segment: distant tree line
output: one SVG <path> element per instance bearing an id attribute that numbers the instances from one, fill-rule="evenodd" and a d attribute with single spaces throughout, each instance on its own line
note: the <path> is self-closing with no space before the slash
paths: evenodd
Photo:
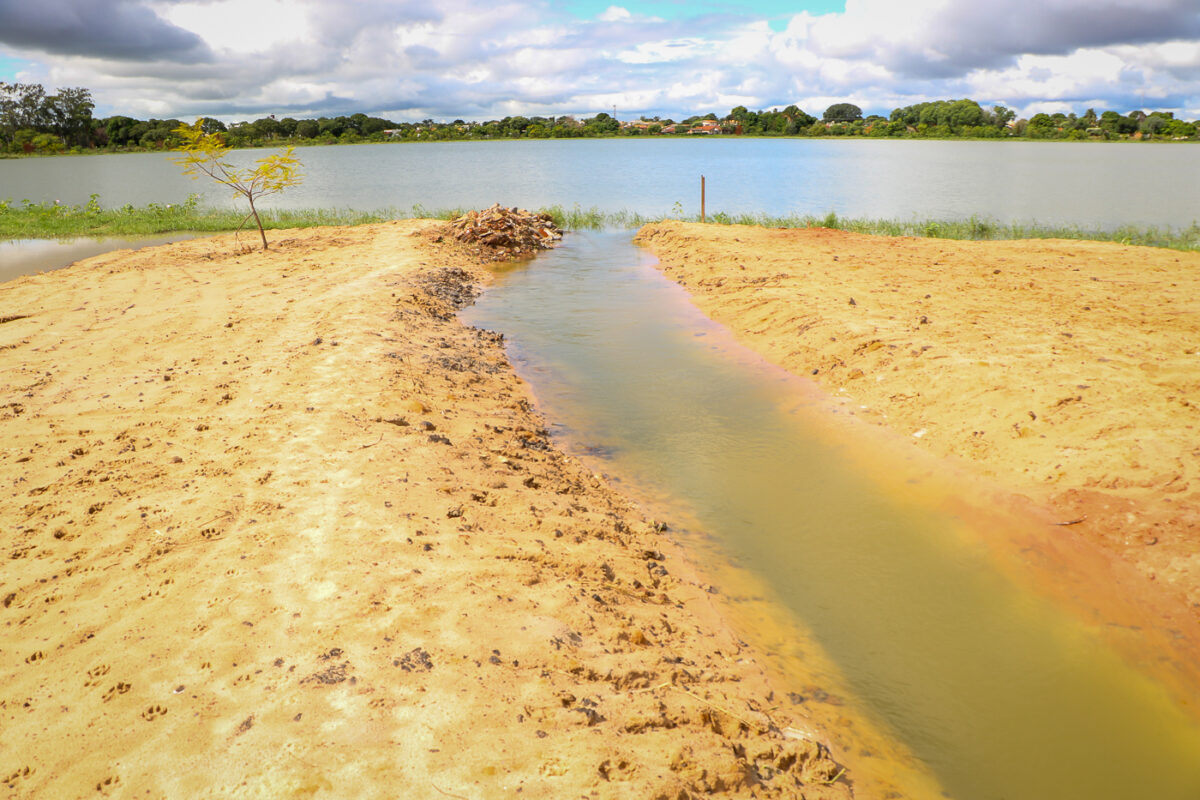
<path id="1" fill-rule="evenodd" d="M 1175 120 L 1173 112 L 1127 112 L 1087 110 L 1083 115 L 1039 113 L 1026 120 L 1001 105 L 986 110 L 972 99 L 930 101 L 894 109 L 889 116 L 867 115 L 852 103 L 837 103 L 827 107 L 818 119 L 792 104 L 782 109 L 752 111 L 740 105 L 721 118 L 712 112 L 679 120 L 655 117 L 622 122 L 605 112 L 581 120 L 571 116 L 511 116 L 492 121 L 397 122 L 364 114 L 307 119 L 271 116 L 228 124 L 210 117 L 201 118 L 205 133 L 220 133 L 229 147 L 238 148 L 282 145 L 407 141 L 697 135 L 907 138 L 1061 139 L 1070 140 L 1199 139 L 1200 121 Z M 94 118 L 90 90 L 70 87 L 49 95 L 41 85 L 0 83 L 0 154 L 172 149 L 177 143 L 174 131 L 182 125 L 179 119 L 138 119 L 126 116 Z"/>

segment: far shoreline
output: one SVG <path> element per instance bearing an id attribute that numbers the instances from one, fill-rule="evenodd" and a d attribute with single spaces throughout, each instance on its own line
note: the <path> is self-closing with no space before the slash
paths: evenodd
<path id="1" fill-rule="evenodd" d="M 967 142 L 1088 145 L 1176 145 L 1200 143 L 1200 138 L 1182 139 L 1153 138 L 1144 140 L 1126 139 L 1039 139 L 1024 137 L 913 136 L 881 137 L 854 135 L 803 136 L 799 135 L 711 135 L 668 134 L 638 136 L 616 135 L 580 137 L 515 137 L 439 139 L 399 139 L 378 141 L 330 142 L 283 140 L 273 143 L 234 147 L 234 151 L 246 151 L 271 150 L 289 146 L 297 149 L 373 145 L 432 145 L 563 141 L 570 142 L 621 140 L 627 142 L 672 141 L 686 140 L 707 141 L 736 141 L 740 140 L 773 141 L 812 141 Z M 75 148 L 62 152 L 0 153 L 0 161 L 64 157 L 148 154 L 166 154 L 172 152 L 169 148 L 105 149 L 88 149 Z"/>

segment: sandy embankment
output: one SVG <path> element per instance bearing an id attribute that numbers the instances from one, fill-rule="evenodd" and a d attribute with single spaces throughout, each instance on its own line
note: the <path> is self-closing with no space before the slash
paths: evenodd
<path id="1" fill-rule="evenodd" d="M 1044 519 L 1075 524 L 1052 528 L 1057 545 L 1068 540 L 1113 561 L 1133 565 L 1142 576 L 1116 590 L 1163 600 L 1148 616 L 1162 612 L 1194 638 L 1200 614 L 1200 254 L 1076 241 L 964 242 L 866 236 L 824 229 L 786 230 L 666 223 L 644 227 L 637 240 L 658 255 L 666 274 L 689 289 L 698 305 L 765 357 L 795 374 L 811 378 L 860 416 L 888 427 L 939 457 L 951 457 L 1042 506 Z M 1090 587 L 1095 594 L 1113 594 L 1113 585 Z"/>
<path id="2" fill-rule="evenodd" d="M 554 451 L 495 338 L 459 325 L 453 306 L 486 273 L 447 245 L 433 245 L 422 222 L 276 234 L 274 251 L 235 254 L 229 237 L 112 254 L 0 286 L 0 520 L 0 620 L 0 784 L 13 797 L 153 796 L 572 797 L 799 796 L 847 797 L 847 784 L 824 785 L 840 768 L 804 736 L 818 737 L 800 707 L 777 701 L 761 661 L 724 628 L 710 598 L 653 524 L 576 462 Z"/>

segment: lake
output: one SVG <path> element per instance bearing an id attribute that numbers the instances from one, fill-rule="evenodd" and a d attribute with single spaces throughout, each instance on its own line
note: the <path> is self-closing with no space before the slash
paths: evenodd
<path id="1" fill-rule="evenodd" d="M 265 202 L 267 206 L 398 210 L 407 216 L 418 205 L 426 209 L 477 208 L 497 203 L 532 208 L 560 205 L 667 216 L 678 203 L 684 214 L 699 213 L 699 176 L 707 176 L 707 212 L 826 215 L 898 219 L 962 219 L 974 215 L 999 221 L 1109 229 L 1125 224 L 1181 228 L 1200 221 L 1200 195 L 1193 187 L 1200 170 L 1200 147 L 1183 144 L 781 139 L 673 138 L 412 143 L 298 148 L 307 176 L 304 184 Z M 85 203 L 94 192 L 105 207 L 182 202 L 193 191 L 212 204 L 233 203 L 230 193 L 210 182 L 189 181 L 164 153 L 0 160 L 0 199 Z M 269 151 L 234 152 L 235 163 L 250 163 Z"/>

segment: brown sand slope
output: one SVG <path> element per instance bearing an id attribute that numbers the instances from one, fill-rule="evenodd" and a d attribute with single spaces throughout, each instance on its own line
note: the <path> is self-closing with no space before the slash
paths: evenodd
<path id="1" fill-rule="evenodd" d="M 660 256 L 664 271 L 691 291 L 700 306 L 770 360 L 866 407 L 860 412 L 938 455 L 961 458 L 1004 484 L 1050 505 L 1059 521 L 1083 520 L 1068 531 L 1121 555 L 1176 596 L 1200 610 L 1200 254 L 1072 241 L 968 242 L 876 237 L 823 229 L 786 230 L 663 223 L 644 227 L 637 239 Z"/>
<path id="2" fill-rule="evenodd" d="M 0 285 L 0 621 L 0 783 L 10 796 L 523 797 L 849 796 L 838 767 L 816 744 L 799 707 L 778 707 L 760 661 L 723 628 L 707 594 L 690 578 L 686 563 L 637 511 L 579 465 L 552 449 L 495 337 L 461 327 L 451 312 L 484 272 L 445 245 L 433 246 L 425 222 L 285 233 L 273 252 L 237 254 L 228 238 L 97 257 L 69 269 Z"/>

